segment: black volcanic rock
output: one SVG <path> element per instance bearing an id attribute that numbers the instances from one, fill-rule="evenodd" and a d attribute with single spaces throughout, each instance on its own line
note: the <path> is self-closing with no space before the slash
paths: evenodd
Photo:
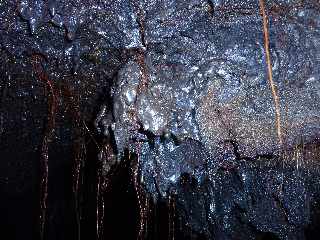
<path id="1" fill-rule="evenodd" d="M 103 199 L 110 205 L 105 212 L 105 217 L 114 216 L 114 222 L 105 219 L 105 238 L 110 233 L 111 238 L 122 239 L 125 233 L 114 234 L 113 229 L 126 228 L 113 206 L 120 208 L 128 196 L 127 207 L 131 209 L 130 225 L 138 227 L 143 238 L 162 239 L 161 226 L 169 223 L 168 235 L 181 239 L 314 239 L 319 221 L 319 196 L 320 64 L 320 4 L 316 1 L 266 1 L 272 73 L 278 97 L 283 145 L 279 143 L 276 124 L 276 109 L 268 75 L 263 24 L 263 14 L 258 0 L 217 1 L 213 0 L 115 0 L 109 1 L 87 0 L 30 0 L 0 1 L 0 80 L 0 186 L 1 192 L 16 199 L 22 196 L 27 205 L 25 210 L 18 199 L 13 207 L 8 200 L 3 200 L 1 227 L 11 231 L 27 222 L 26 230 L 14 233 L 13 239 L 37 239 L 40 187 L 43 170 L 41 158 L 49 156 L 49 173 L 47 215 L 45 222 L 45 237 L 49 239 L 75 239 L 80 234 L 85 239 L 94 237 L 96 229 L 96 208 Z M 164 205 L 171 220 L 162 220 L 163 214 L 149 216 Z M 131 229 L 126 239 L 134 238 L 137 233 Z M 148 229 L 143 222 L 148 220 L 154 225 Z M 150 201 L 154 210 L 147 206 Z M 23 216 L 19 221 L 19 211 Z"/>

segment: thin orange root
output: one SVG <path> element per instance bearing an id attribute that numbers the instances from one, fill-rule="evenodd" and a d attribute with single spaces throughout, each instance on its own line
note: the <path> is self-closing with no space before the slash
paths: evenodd
<path id="1" fill-rule="evenodd" d="M 260 8 L 261 13 L 263 21 L 264 44 L 266 57 L 266 58 L 268 74 L 268 79 L 270 86 L 272 94 L 275 107 L 275 113 L 276 129 L 278 137 L 280 147 L 281 147 L 283 143 L 281 126 L 280 105 L 279 97 L 278 95 L 276 86 L 273 80 L 272 72 L 272 68 L 270 52 L 269 43 L 269 37 L 268 18 L 266 14 L 265 5 L 265 4 L 264 0 L 259 0 Z"/>

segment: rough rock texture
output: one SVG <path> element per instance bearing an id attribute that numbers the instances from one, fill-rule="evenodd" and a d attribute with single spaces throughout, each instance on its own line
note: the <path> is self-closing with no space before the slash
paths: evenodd
<path id="1" fill-rule="evenodd" d="M 184 239 L 192 237 L 202 239 L 259 239 L 263 238 L 294 239 L 313 238 L 310 234 L 316 228 L 320 188 L 319 176 L 320 84 L 320 4 L 316 1 L 266 1 L 273 77 L 280 102 L 280 116 L 283 145 L 279 145 L 274 101 L 268 80 L 264 33 L 259 0 L 214 1 L 210 0 L 120 0 L 104 1 L 30 0 L 0 1 L 0 40 L 1 70 L 0 123 L 1 151 L 5 153 L 18 134 L 22 138 L 21 149 L 27 149 L 30 138 L 35 143 L 30 155 L 39 151 L 45 116 L 47 104 L 54 106 L 57 116 L 51 154 L 59 156 L 57 149 L 63 147 L 62 154 L 71 151 L 73 145 L 87 146 L 89 140 L 98 146 L 107 145 L 94 151 L 104 166 L 102 176 L 107 178 L 118 161 L 137 159 L 137 169 L 134 175 L 140 188 L 139 192 L 156 203 L 165 201 L 167 206 L 175 205 L 174 236 Z M 139 205 L 141 222 L 145 215 L 143 206 Z M 17 157 L 17 162 L 23 163 L 23 157 Z M 96 143 L 95 136 L 99 136 L 102 140 Z M 76 140 L 79 135 L 83 144 Z M 94 125 L 96 133 L 91 133 Z"/>

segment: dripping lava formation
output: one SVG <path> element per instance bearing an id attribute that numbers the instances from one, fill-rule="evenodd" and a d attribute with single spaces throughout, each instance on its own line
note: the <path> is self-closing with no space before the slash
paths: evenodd
<path id="1" fill-rule="evenodd" d="M 0 0 L 0 200 L 0 229 L 4 239 L 46 240 L 69 239 L 200 239 L 208 240 L 277 239 L 318 239 L 320 232 L 320 7 L 319 1 L 283 0 L 64 0 L 24 0 L 10 1 Z"/>

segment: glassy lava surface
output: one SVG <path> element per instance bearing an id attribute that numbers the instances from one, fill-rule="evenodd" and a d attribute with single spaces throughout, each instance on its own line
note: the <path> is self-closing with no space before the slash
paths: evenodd
<path id="1" fill-rule="evenodd" d="M 280 115 L 283 144 L 279 148 L 274 101 L 268 80 L 267 65 L 260 1 L 168 0 L 124 0 L 110 1 L 20 0 L 16 1 L 0 1 L 0 41 L 3 79 L 1 89 L 5 93 L 6 84 L 16 84 L 13 73 L 35 78 L 31 60 L 33 56 L 40 56 L 42 68 L 55 86 L 68 85 L 73 90 L 79 92 L 79 106 L 86 122 L 94 123 L 97 134 L 109 143 L 111 151 L 98 153 L 103 166 L 103 176 L 107 178 L 109 171 L 126 158 L 126 151 L 137 158 L 137 177 L 144 196 L 156 202 L 165 201 L 168 206 L 173 198 L 176 218 L 181 236 L 209 239 L 256 239 L 265 234 L 281 239 L 303 239 L 307 237 L 305 231 L 316 226 L 315 216 L 319 197 L 319 186 L 320 74 L 320 4 L 316 1 L 266 1 L 273 77 L 280 102 Z M 4 134 L 11 125 L 3 109 L 0 116 L 0 134 Z M 38 85 L 32 90 L 18 87 L 17 92 L 25 96 L 37 95 Z M 102 97 L 105 101 L 101 104 L 100 111 L 96 111 L 97 99 Z M 65 131 L 62 120 L 56 127 Z"/>

